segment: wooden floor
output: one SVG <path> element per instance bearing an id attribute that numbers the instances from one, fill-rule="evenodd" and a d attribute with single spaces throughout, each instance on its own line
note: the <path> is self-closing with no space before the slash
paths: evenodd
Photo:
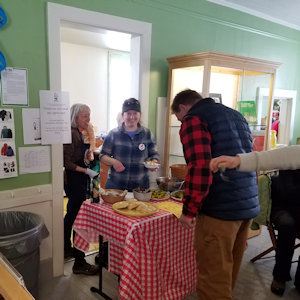
<path id="1" fill-rule="evenodd" d="M 248 247 L 245 253 L 242 266 L 240 271 L 239 276 L 233 295 L 233 300 L 265 300 L 263 299 L 274 300 L 281 298 L 271 293 L 270 286 L 272 279 L 272 271 L 274 264 L 274 258 L 259 260 L 253 264 L 249 260 L 270 246 L 270 241 L 267 230 L 264 227 L 261 235 L 248 240 Z M 40 287 L 40 295 L 39 300 L 79 300 L 102 299 L 99 295 L 93 294 L 90 290 L 90 286 L 98 286 L 98 276 L 73 275 L 72 270 L 73 261 L 71 261 L 65 264 L 65 269 L 64 276 L 43 283 Z M 116 276 L 104 270 L 104 291 L 114 300 L 118 300 L 118 282 Z M 300 294 L 294 289 L 293 280 L 287 283 L 286 291 L 282 299 L 291 300 L 300 299 Z M 291 275 L 294 279 L 297 263 L 293 263 L 292 267 Z M 188 300 L 197 300 L 196 292 L 185 299 Z M 298 259 L 300 252 L 299 247 L 295 252 L 294 258 Z M 87 260 L 93 264 L 94 259 L 94 255 L 90 255 Z"/>

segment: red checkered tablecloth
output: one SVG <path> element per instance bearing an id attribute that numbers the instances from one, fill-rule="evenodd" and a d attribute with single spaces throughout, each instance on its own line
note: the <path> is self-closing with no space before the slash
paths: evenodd
<path id="1" fill-rule="evenodd" d="M 195 290 L 197 273 L 193 244 L 193 230 L 184 229 L 173 214 L 160 210 L 152 216 L 140 218 L 129 217 L 118 214 L 112 208 L 111 203 L 96 204 L 86 200 L 82 205 L 73 226 L 76 232 L 74 246 L 84 251 L 88 251 L 90 243 L 97 243 L 101 234 L 109 243 L 109 271 L 121 275 L 119 290 L 119 299 L 151 300 L 160 299 L 183 299 Z"/>

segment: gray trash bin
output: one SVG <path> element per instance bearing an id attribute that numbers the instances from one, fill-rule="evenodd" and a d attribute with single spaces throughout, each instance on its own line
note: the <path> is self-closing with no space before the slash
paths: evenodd
<path id="1" fill-rule="evenodd" d="M 49 233 L 45 225 L 42 217 L 36 214 L 30 212 L 12 211 L 6 211 L 4 212 L 0 212 L 0 251 L 20 273 L 23 277 L 26 286 L 29 291 L 36 299 L 38 298 L 39 280 L 40 252 L 40 248 L 39 248 L 41 240 L 47 237 Z"/>

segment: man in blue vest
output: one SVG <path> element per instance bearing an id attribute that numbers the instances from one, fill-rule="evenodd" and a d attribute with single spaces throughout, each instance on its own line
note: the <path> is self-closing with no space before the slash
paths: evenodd
<path id="1" fill-rule="evenodd" d="M 200 94 L 192 90 L 184 90 L 176 95 L 171 106 L 172 111 L 181 122 L 180 136 L 188 169 L 188 173 L 186 177 L 185 194 L 183 201 L 183 210 L 180 222 L 187 229 L 195 228 L 195 241 L 196 259 L 199 272 L 197 284 L 198 299 L 208 300 L 223 299 L 232 299 L 232 291 L 235 284 L 245 248 L 251 219 L 259 214 L 259 206 L 257 194 L 257 181 L 255 172 L 247 172 L 239 173 L 234 170 L 228 170 L 212 174 L 209 168 L 210 159 L 222 155 L 234 155 L 252 151 L 252 140 L 251 133 L 246 120 L 239 112 L 214 101 L 211 97 L 203 99 Z"/>

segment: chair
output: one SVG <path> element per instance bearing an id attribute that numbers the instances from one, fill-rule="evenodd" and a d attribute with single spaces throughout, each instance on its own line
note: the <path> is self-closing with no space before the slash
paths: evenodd
<path id="1" fill-rule="evenodd" d="M 258 178 L 258 190 L 259 200 L 261 207 L 261 211 L 259 215 L 254 219 L 254 223 L 261 225 L 266 225 L 269 233 L 272 244 L 272 246 L 267 249 L 250 260 L 253 263 L 258 260 L 264 258 L 271 258 L 269 257 L 263 257 L 268 254 L 274 250 L 276 250 L 276 242 L 277 238 L 276 229 L 274 225 L 270 220 L 271 204 L 272 206 L 271 195 L 271 179 L 269 175 L 260 175 Z M 300 243 L 296 243 L 294 249 L 300 247 Z M 300 229 L 296 237 L 300 239 Z M 297 261 L 292 261 L 295 262 Z"/>
<path id="2" fill-rule="evenodd" d="M 274 250 L 276 250 L 276 241 L 277 237 L 276 233 L 275 229 L 276 230 L 273 224 L 269 224 L 267 228 L 268 228 L 269 233 L 271 241 L 272 241 L 272 246 L 267 249 L 250 260 L 253 263 L 258 260 L 262 258 L 266 255 Z M 296 243 L 294 247 L 294 249 L 297 249 L 299 246 L 300 248 L 300 243 Z M 300 239 L 300 234 L 299 235 L 298 233 L 297 238 Z M 271 258 L 269 257 L 264 257 L 267 258 Z M 294 261 L 292 262 L 296 262 L 298 261 Z"/>

